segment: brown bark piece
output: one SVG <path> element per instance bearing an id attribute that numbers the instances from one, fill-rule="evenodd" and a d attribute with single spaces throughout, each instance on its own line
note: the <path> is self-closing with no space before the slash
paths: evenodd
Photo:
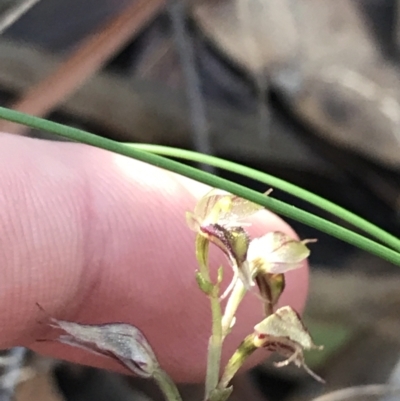
<path id="1" fill-rule="evenodd" d="M 58 391 L 50 375 L 48 374 L 41 374 L 36 376 L 31 379 L 20 384 L 17 389 L 16 394 L 15 401 L 30 401 L 34 400 L 47 401 L 65 401 L 65 400 Z"/>
<path id="2" fill-rule="evenodd" d="M 61 102 L 72 93 L 97 71 L 101 68 L 106 61 L 123 47 L 134 35 L 139 33 L 143 28 L 160 10 L 163 4 L 163 0 L 139 0 L 133 2 L 130 6 L 125 8 L 119 15 L 99 30 L 86 38 L 74 53 L 69 57 L 54 71 L 26 92 L 20 100 L 13 104 L 10 108 L 29 114 L 37 116 L 43 116 L 52 111 Z M 0 131 L 22 134 L 27 128 L 3 120 L 0 124 Z"/>
<path id="3" fill-rule="evenodd" d="M 194 7 L 194 18 L 204 32 L 230 59 L 248 72 L 257 80 L 255 73 L 263 68 L 269 80 L 283 96 L 291 110 L 320 136 L 337 146 L 348 148 L 392 168 L 400 169 L 400 78 L 397 70 L 385 61 L 376 46 L 354 0 L 283 0 L 278 3 L 265 0 L 220 0 L 215 2 L 205 1 Z M 240 8 L 247 9 L 246 24 L 242 22 L 244 14 L 239 12 Z M 301 39 L 297 44 L 292 38 L 296 30 Z M 292 43 L 291 47 L 282 47 L 282 43 Z M 252 58 L 250 53 L 257 55 Z"/>

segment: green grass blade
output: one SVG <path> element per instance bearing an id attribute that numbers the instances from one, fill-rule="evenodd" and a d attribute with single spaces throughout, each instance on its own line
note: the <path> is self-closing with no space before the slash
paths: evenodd
<path id="1" fill-rule="evenodd" d="M 147 144 L 129 144 L 138 149 L 147 151 L 165 156 L 205 163 L 261 182 L 288 193 L 332 214 L 374 237 L 381 242 L 400 252 L 400 240 L 386 231 L 340 206 L 300 187 L 266 173 L 226 160 L 213 156 L 201 154 L 197 152 L 164 146 Z"/>
<path id="2" fill-rule="evenodd" d="M 400 253 L 393 250 L 364 237 L 352 231 L 307 212 L 288 204 L 264 195 L 240 185 L 219 177 L 161 156 L 137 149 L 133 147 L 74 128 L 8 109 L 0 107 L 0 118 L 25 125 L 37 129 L 47 131 L 65 138 L 107 150 L 139 160 L 185 176 L 214 187 L 219 188 L 261 205 L 274 212 L 286 217 L 296 220 L 342 240 L 395 264 L 400 266 Z"/>

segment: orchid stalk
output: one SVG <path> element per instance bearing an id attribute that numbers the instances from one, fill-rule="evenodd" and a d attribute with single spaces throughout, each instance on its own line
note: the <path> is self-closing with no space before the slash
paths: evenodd
<path id="1" fill-rule="evenodd" d="M 231 380 L 249 356 L 259 349 L 263 349 L 280 354 L 287 359 L 275 364 L 278 368 L 292 363 L 302 368 L 318 381 L 324 381 L 308 368 L 305 363 L 303 351 L 323 348 L 314 344 L 298 313 L 289 306 L 276 307 L 285 287 L 285 273 L 291 270 L 300 268 L 310 253 L 307 245 L 315 240 L 297 240 L 280 231 L 271 231 L 252 239 L 246 229 L 249 224 L 245 222 L 246 218 L 262 210 L 262 206 L 221 190 L 213 189 L 200 199 L 193 211 L 186 214 L 187 225 L 197 234 L 195 247 L 198 269 L 195 275 L 199 287 L 210 300 L 212 316 L 211 334 L 209 340 L 204 401 L 227 401 L 232 391 Z M 136 375 L 155 380 L 168 401 L 182 401 L 176 386 L 159 364 L 156 355 L 144 335 L 137 327 L 124 323 L 110 323 L 98 325 L 77 323 L 59 320 L 49 316 L 49 325 L 62 333 L 58 335 L 56 341 L 113 359 Z M 265 317 L 242 342 L 234 353 L 221 373 L 221 358 L 224 341 L 235 325 L 237 309 L 247 293 L 257 287 Z M 222 266 L 217 271 L 217 279 L 213 282 L 209 260 L 209 244 L 217 246 L 225 255 L 233 272 L 233 280 L 221 296 L 221 285 L 224 271 Z M 228 297 L 224 311 L 221 305 L 221 299 Z M 268 196 L 271 191 L 267 191 L 263 196 Z"/>
<path id="2" fill-rule="evenodd" d="M 205 395 L 207 398 L 210 394 L 212 389 L 216 387 L 219 377 L 223 339 L 221 321 L 221 307 L 219 297 L 219 286 L 222 279 L 222 269 L 219 270 L 218 278 L 215 284 L 211 282 L 208 258 L 208 253 L 209 243 L 203 236 L 199 235 L 196 238 L 196 256 L 199 267 L 196 277 L 199 286 L 202 290 L 210 299 L 212 316 L 212 334 L 209 340 L 207 362 L 207 368 L 205 388 Z"/>
<path id="3" fill-rule="evenodd" d="M 278 301 L 285 287 L 285 272 L 299 267 L 309 253 L 307 245 L 311 240 L 299 241 L 286 237 L 281 233 L 267 233 L 264 238 L 252 239 L 247 235 L 242 219 L 258 210 L 253 201 L 276 213 L 296 220 L 349 243 L 396 265 L 400 266 L 400 240 L 364 219 L 318 196 L 270 175 L 215 157 L 183 150 L 143 144 L 123 144 L 74 128 L 12 110 L 0 107 L 0 118 L 52 133 L 70 140 L 88 144 L 155 165 L 229 192 L 219 192 L 219 198 L 213 198 L 215 192 L 205 196 L 211 214 L 195 211 L 189 219 L 191 228 L 198 232 L 197 238 L 203 241 L 207 254 L 198 253 L 200 269 L 196 276 L 200 288 L 209 295 L 213 290 L 213 334 L 217 350 L 209 360 L 208 387 L 206 401 L 225 401 L 232 390 L 229 383 L 245 360 L 260 348 L 280 353 L 287 358 L 278 367 L 291 363 L 303 368 L 318 380 L 322 380 L 307 368 L 304 362 L 303 351 L 317 347 L 313 343 L 298 314 L 288 306 L 276 309 Z M 136 327 L 115 323 L 100 325 L 81 325 L 50 318 L 51 324 L 55 329 L 65 331 L 56 340 L 113 358 L 137 374 L 155 379 L 169 401 L 180 401 L 181 397 L 172 381 L 153 359 L 154 353 Z M 246 176 L 292 194 L 335 215 L 377 240 L 374 241 L 348 229 L 275 199 L 265 197 L 253 190 L 166 158 L 160 155 L 199 161 Z M 260 291 L 265 317 L 243 341 L 226 366 L 216 387 L 215 383 L 219 373 L 220 350 L 226 337 L 234 327 L 237 309 L 248 291 L 256 288 Z M 234 278 L 222 296 L 216 297 L 220 290 L 221 278 L 215 284 L 209 280 L 208 251 L 209 243 L 213 243 L 224 252 L 234 273 Z M 115 347 L 114 341 L 128 326 L 127 347 L 132 352 L 128 355 Z M 228 297 L 227 305 L 223 313 L 219 301 L 221 297 Z M 99 350 L 98 336 L 109 334 L 104 339 Z M 270 245 L 269 252 L 264 252 L 267 248 L 256 244 Z M 212 217 L 205 226 L 204 216 Z M 217 276 L 222 277 L 222 269 Z M 216 313 L 218 305 L 221 313 Z"/>
<path id="4" fill-rule="evenodd" d="M 323 381 L 305 365 L 303 354 L 303 350 L 318 348 L 312 341 L 298 314 L 289 306 L 277 309 L 276 306 L 285 287 L 285 273 L 302 266 L 303 262 L 310 254 L 307 244 L 315 242 L 315 239 L 297 240 L 280 231 L 268 232 L 259 238 L 251 238 L 245 228 L 249 225 L 243 220 L 263 209 L 259 205 L 221 190 L 213 189 L 201 198 L 192 212 L 186 212 L 187 225 L 196 233 L 196 252 L 199 268 L 197 279 L 200 288 L 210 297 L 213 320 L 208 353 L 208 368 L 205 395 L 205 401 L 224 401 L 230 389 L 229 383 L 247 358 L 260 347 L 279 353 L 288 358 L 276 366 L 281 367 L 291 363 L 303 368 L 317 380 Z M 258 287 L 265 315 L 265 319 L 254 327 L 254 331 L 245 338 L 231 358 L 224 370 L 221 378 L 219 378 L 221 352 L 225 338 L 231 332 L 236 320 L 236 312 L 246 293 L 254 287 Z M 208 262 L 208 247 L 210 243 L 216 245 L 225 255 L 233 271 L 233 279 L 222 296 L 218 298 L 223 270 L 219 269 L 217 284 L 210 282 L 210 268 Z M 221 313 L 220 298 L 228 299 L 223 315 Z M 269 190 L 263 195 L 267 196 L 272 192 Z"/>

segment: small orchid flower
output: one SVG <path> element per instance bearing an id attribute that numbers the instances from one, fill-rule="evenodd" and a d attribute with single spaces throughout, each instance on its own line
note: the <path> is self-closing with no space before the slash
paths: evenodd
<path id="1" fill-rule="evenodd" d="M 193 213 L 189 212 L 185 213 L 188 226 L 199 235 L 203 236 L 216 245 L 225 253 L 234 271 L 234 278 L 222 297 L 224 297 L 228 294 L 239 277 L 249 288 L 248 276 L 248 272 L 242 273 L 241 269 L 246 266 L 245 262 L 250 239 L 243 227 L 247 225 L 243 220 L 264 208 L 263 207 L 232 194 L 218 189 L 213 189 L 200 199 L 195 208 Z M 267 196 L 271 191 L 266 191 Z"/>
<path id="2" fill-rule="evenodd" d="M 248 274 L 247 281 L 254 285 L 253 280 L 260 274 L 281 274 L 300 267 L 303 261 L 308 258 L 310 251 L 305 244 L 316 241 L 308 239 L 301 241 L 294 239 L 282 232 L 275 231 L 268 233 L 261 237 L 251 240 L 248 247 L 245 264 L 243 271 Z"/>
<path id="3" fill-rule="evenodd" d="M 246 225 L 242 220 L 263 209 L 263 206 L 258 205 L 240 197 L 218 189 L 213 189 L 200 199 L 195 208 L 193 213 L 189 212 L 186 213 L 187 224 L 192 230 L 199 233 L 202 227 L 206 227 L 210 225 L 217 224 L 226 228 L 236 227 L 238 226 L 242 227 Z M 270 190 L 264 194 L 267 195 L 272 191 Z"/>
<path id="4" fill-rule="evenodd" d="M 282 232 L 274 231 L 276 232 L 270 232 L 259 238 L 256 238 L 250 241 L 245 262 L 246 267 L 242 269 L 243 274 L 247 274 L 246 281 L 252 285 L 257 284 L 260 293 L 265 302 L 265 311 L 267 316 L 273 312 L 273 308 L 276 304 L 285 287 L 285 282 L 284 273 L 297 268 L 301 267 L 304 260 L 308 258 L 310 251 L 306 246 L 307 243 L 316 242 L 312 239 L 308 239 L 300 241 L 294 239 Z"/>
<path id="5" fill-rule="evenodd" d="M 225 399 L 219 391 L 230 390 L 229 383 L 247 358 L 260 347 L 280 353 L 288 359 L 275 365 L 284 366 L 292 362 L 305 370 L 317 380 L 323 381 L 305 365 L 303 351 L 315 348 L 322 348 L 315 345 L 297 313 L 288 306 L 274 310 L 285 287 L 285 273 L 301 267 L 310 254 L 307 244 L 316 240 L 297 240 L 280 231 L 270 232 L 260 237 L 251 239 L 245 228 L 248 224 L 243 220 L 264 208 L 237 196 L 214 188 L 197 203 L 193 213 L 187 211 L 186 220 L 190 228 L 197 233 L 196 242 L 196 255 L 199 266 L 196 276 L 200 289 L 210 297 L 213 323 L 208 352 L 208 374 L 206 384 L 206 399 L 213 399 L 212 395 Z M 236 321 L 236 312 L 247 291 L 257 285 L 264 304 L 266 318 L 254 328 L 254 332 L 244 339 L 228 362 L 219 381 L 220 369 L 219 365 L 223 341 L 231 331 Z M 208 253 L 210 243 L 214 243 L 227 257 L 234 273 L 232 281 L 220 298 L 219 293 L 223 275 L 220 266 L 216 283 L 211 282 Z M 222 315 L 220 300 L 230 294 Z"/>
<path id="6" fill-rule="evenodd" d="M 253 274 L 260 272 L 275 274 L 285 273 L 293 269 L 297 269 L 310 254 L 310 250 L 305 245 L 309 243 L 317 241 L 313 239 L 308 239 L 300 241 L 292 238 L 283 232 L 276 231 L 270 232 L 261 237 L 253 239 L 249 245 L 247 255 L 247 260 L 250 266 L 249 269 Z"/>
<path id="7" fill-rule="evenodd" d="M 265 307 L 270 311 L 284 289 L 284 277 L 279 275 L 301 266 L 303 261 L 309 256 L 310 250 L 304 245 L 315 240 L 298 241 L 281 232 L 271 232 L 261 237 L 251 240 L 244 228 L 247 224 L 242 220 L 259 211 L 263 207 L 223 191 L 214 189 L 201 198 L 195 208 L 194 213 L 187 212 L 187 222 L 190 228 L 216 245 L 225 253 L 234 271 L 234 277 L 222 296 L 223 299 L 232 289 L 239 278 L 247 290 L 257 283 L 262 296 L 270 306 Z M 265 192 L 267 196 L 270 191 Z"/>
<path id="8" fill-rule="evenodd" d="M 277 352 L 288 359 L 274 364 L 278 367 L 286 366 L 292 362 L 299 367 L 303 367 L 312 377 L 321 382 L 324 380 L 311 371 L 305 363 L 303 351 L 306 350 L 317 349 L 321 350 L 323 347 L 314 344 L 310 335 L 301 320 L 300 316 L 288 305 L 279 309 L 274 313 L 266 318 L 254 327 L 255 333 L 253 344 L 258 348 L 264 348 L 273 352 Z"/>

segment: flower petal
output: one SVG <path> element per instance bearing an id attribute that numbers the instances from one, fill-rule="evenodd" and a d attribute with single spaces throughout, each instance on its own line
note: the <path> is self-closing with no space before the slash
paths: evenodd
<path id="1" fill-rule="evenodd" d="M 186 212 L 186 222 L 188 226 L 192 231 L 197 232 L 199 231 L 200 227 L 200 223 L 194 214 L 190 212 Z"/>
<path id="2" fill-rule="evenodd" d="M 300 316 L 290 306 L 286 306 L 278 309 L 276 312 L 265 319 L 254 327 L 255 331 L 260 335 L 276 337 L 284 337 L 299 344 L 302 348 L 307 350 L 317 348 L 315 349 L 321 348 L 314 344 L 308 331 L 302 322 Z"/>
<path id="3" fill-rule="evenodd" d="M 195 216 L 206 224 L 212 224 L 217 223 L 227 225 L 236 225 L 239 220 L 246 218 L 250 216 L 263 208 L 263 206 L 258 205 L 247 200 L 219 189 L 213 189 L 200 199 L 195 208 L 194 213 Z"/>
<path id="4" fill-rule="evenodd" d="M 247 259 L 252 266 L 255 272 L 282 273 L 295 269 L 301 266 L 303 261 L 309 256 L 310 251 L 305 244 L 311 240 L 300 241 L 293 239 L 284 233 L 282 232 L 270 232 L 261 237 L 253 239 L 250 244 L 248 250 Z"/>

